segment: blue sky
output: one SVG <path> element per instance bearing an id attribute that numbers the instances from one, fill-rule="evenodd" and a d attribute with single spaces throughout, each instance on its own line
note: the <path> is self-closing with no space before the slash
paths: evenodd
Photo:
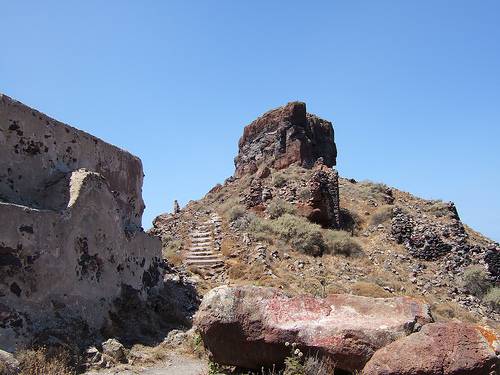
<path id="1" fill-rule="evenodd" d="M 21 1 L 0 0 L 2 35 L 0 62 L 0 91 L 65 122 L 92 133 L 141 157 L 146 174 L 143 193 L 147 208 L 142 222 L 146 228 L 157 214 L 171 210 L 174 198 L 182 203 L 202 197 L 212 186 L 231 175 L 242 127 L 267 110 L 294 100 L 306 101 L 309 111 L 334 122 L 339 153 L 338 168 L 342 176 L 383 182 L 423 197 L 455 201 L 463 221 L 490 237 L 500 241 L 500 143 L 500 2 L 494 0 L 346 1 L 274 1 L 270 0 L 138 1 Z"/>

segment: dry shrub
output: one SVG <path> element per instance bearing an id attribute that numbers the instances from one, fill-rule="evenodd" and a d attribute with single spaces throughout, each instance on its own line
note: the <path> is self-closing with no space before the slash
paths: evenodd
<path id="1" fill-rule="evenodd" d="M 431 305 L 431 312 L 436 321 L 447 321 L 455 319 L 458 319 L 465 322 L 477 323 L 478 321 L 472 314 L 456 303 L 452 302 L 444 302 L 440 303 L 436 303 Z"/>
<path id="2" fill-rule="evenodd" d="M 500 288 L 498 287 L 494 287 L 489 289 L 489 290 L 483 298 L 483 302 L 487 305 L 494 309 L 495 311 L 500 312 Z"/>
<path id="3" fill-rule="evenodd" d="M 3 375 L 10 375 L 10 370 L 4 362 L 0 361 L 0 374 Z"/>
<path id="4" fill-rule="evenodd" d="M 233 252 L 234 247 L 235 249 L 235 244 L 234 240 L 226 236 L 225 236 L 222 241 L 221 246 L 221 252 L 225 257 L 230 256 Z"/>
<path id="5" fill-rule="evenodd" d="M 279 237 L 287 242 L 295 249 L 301 252 L 311 255 L 320 255 L 325 251 L 326 247 L 321 231 L 321 227 L 319 225 L 311 223 L 306 219 L 302 217 L 292 215 L 287 213 L 277 219 L 278 220 L 271 221 L 271 228 Z"/>
<path id="6" fill-rule="evenodd" d="M 340 213 L 341 229 L 345 231 L 349 232 L 353 235 L 361 230 L 363 223 L 363 219 L 356 211 L 345 208 L 341 208 Z"/>
<path id="7" fill-rule="evenodd" d="M 280 217 L 284 215 L 285 213 L 292 214 L 292 215 L 296 213 L 296 210 L 294 206 L 287 202 L 283 200 L 278 198 L 279 199 L 274 199 L 268 206 L 266 210 L 266 211 L 271 219 L 275 219 Z"/>
<path id="8" fill-rule="evenodd" d="M 363 254 L 363 250 L 359 242 L 344 231 L 326 230 L 323 234 L 326 244 L 326 253 L 333 254 L 348 256 L 359 256 Z"/>
<path id="9" fill-rule="evenodd" d="M 168 260 L 171 263 L 176 266 L 182 264 L 182 256 L 178 253 L 181 251 L 182 247 L 182 241 L 178 240 L 168 239 L 164 242 L 167 242 L 166 246 L 164 246 L 162 250 L 162 254 L 163 258 Z"/>
<path id="10" fill-rule="evenodd" d="M 393 207 L 389 205 L 385 205 L 380 207 L 372 214 L 372 215 L 370 219 L 370 224 L 374 226 L 376 226 L 380 224 L 382 224 L 392 219 L 393 215 Z"/>
<path id="11" fill-rule="evenodd" d="M 169 348 L 167 348 L 165 343 L 161 343 L 156 346 L 148 346 L 141 344 L 135 344 L 131 349 L 128 357 L 133 360 L 134 364 L 152 364 L 166 359 L 169 352 Z"/>
<path id="12" fill-rule="evenodd" d="M 288 180 L 288 176 L 283 173 L 277 173 L 272 176 L 272 182 L 273 186 L 278 187 L 282 187 L 286 184 Z"/>
<path id="13" fill-rule="evenodd" d="M 312 198 L 312 193 L 310 189 L 308 188 L 303 188 L 299 190 L 297 194 L 301 201 L 307 201 Z"/>
<path id="14" fill-rule="evenodd" d="M 228 271 L 229 278 L 234 280 L 236 279 L 240 279 L 244 278 L 246 272 L 246 268 L 244 265 L 238 264 L 231 264 Z"/>
<path id="15" fill-rule="evenodd" d="M 322 358 L 316 355 L 317 356 L 311 356 L 307 357 L 304 363 L 303 369 L 304 371 L 304 375 L 330 375 L 334 374 L 335 369 L 335 365 L 333 361 L 328 359 L 324 357 Z"/>
<path id="16" fill-rule="evenodd" d="M 450 205 L 442 201 L 438 200 L 430 202 L 429 201 L 429 205 L 424 207 L 424 210 L 429 213 L 434 215 L 437 217 L 441 217 L 448 216 L 453 213 L 450 209 Z"/>
<path id="17" fill-rule="evenodd" d="M 77 373 L 70 368 L 70 357 L 69 353 L 61 349 L 48 350 L 47 348 L 43 347 L 42 348 L 22 350 L 16 356 L 20 363 L 20 375 L 68 375 Z"/>
<path id="18" fill-rule="evenodd" d="M 232 222 L 238 220 L 238 219 L 243 217 L 246 213 L 246 209 L 243 206 L 239 205 L 235 205 L 229 209 L 227 214 L 228 218 L 229 221 Z"/>
<path id="19" fill-rule="evenodd" d="M 370 200 L 370 199 L 379 201 L 384 200 L 384 198 L 387 194 L 390 189 L 386 184 L 380 183 L 376 183 L 369 181 L 362 181 L 357 185 L 361 193 L 365 200 Z"/>
<path id="20" fill-rule="evenodd" d="M 462 276 L 462 286 L 470 293 L 475 296 L 480 297 L 484 296 L 492 285 L 488 278 L 488 275 L 484 267 L 479 265 L 475 265 L 467 268 L 464 272 Z"/>
<path id="21" fill-rule="evenodd" d="M 392 297 L 392 294 L 383 289 L 382 287 L 373 283 L 361 281 L 354 283 L 351 287 L 351 292 L 356 295 L 362 296 L 369 297 L 381 298 Z"/>

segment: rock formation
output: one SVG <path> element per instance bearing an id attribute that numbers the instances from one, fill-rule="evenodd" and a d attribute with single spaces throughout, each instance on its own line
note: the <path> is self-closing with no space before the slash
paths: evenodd
<path id="1" fill-rule="evenodd" d="M 0 347 L 9 350 L 31 339 L 38 333 L 59 329 L 70 322 L 87 331 L 101 328 L 107 324 L 114 300 L 122 294 L 124 288 L 133 289 L 142 296 L 162 279 L 157 265 L 161 260 L 160 241 L 142 232 L 141 219 L 144 206 L 141 194 L 143 175 L 141 161 L 136 157 L 95 137 L 54 120 L 4 95 L 0 99 L 0 223 L 0 343 Z"/>
<path id="2" fill-rule="evenodd" d="M 298 205 L 300 213 L 306 217 L 312 222 L 322 225 L 324 227 L 338 229 L 341 227 L 340 204 L 338 178 L 338 172 L 324 166 L 320 158 L 319 164 L 317 161 L 314 173 L 308 182 L 308 187 L 311 197 L 305 202 Z"/>
<path id="3" fill-rule="evenodd" d="M 494 345 L 498 345 L 497 339 L 494 333 L 480 327 L 460 322 L 434 323 L 424 326 L 421 331 L 396 341 L 377 351 L 362 372 L 366 375 L 458 375 L 462 374 L 473 375 L 481 375 L 498 374 L 500 370 L 500 362 L 495 354 Z"/>
<path id="4" fill-rule="evenodd" d="M 325 164 L 329 167 L 336 165 L 337 150 L 334 140 L 334 131 L 331 123 L 307 113 L 305 103 L 299 102 L 291 102 L 284 106 L 266 113 L 246 127 L 242 136 L 239 141 L 239 153 L 235 159 L 236 177 L 254 173 L 261 169 L 264 171 L 259 175 L 266 174 L 265 168 L 283 169 L 293 164 L 297 164 L 310 169 L 318 158 L 323 158 Z"/>
<path id="5" fill-rule="evenodd" d="M 282 363 L 290 353 L 285 344 L 294 342 L 307 355 L 329 356 L 336 364 L 337 368 L 348 371 L 361 370 L 376 350 L 409 334 L 422 325 L 431 321 L 428 306 L 410 297 L 382 298 L 373 298 L 348 295 L 331 295 L 323 299 L 306 296 L 288 297 L 277 289 L 256 287 L 231 287 L 223 286 L 214 289 L 205 296 L 195 318 L 195 322 L 214 361 L 218 363 L 256 369 Z"/>

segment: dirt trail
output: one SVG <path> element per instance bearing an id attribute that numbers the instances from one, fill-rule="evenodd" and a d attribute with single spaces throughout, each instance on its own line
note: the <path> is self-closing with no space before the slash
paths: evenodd
<path id="1" fill-rule="evenodd" d="M 87 372 L 83 375 L 110 375 L 114 374 L 129 375 L 134 375 L 138 374 L 143 375 L 206 375 L 208 372 L 208 367 L 206 361 L 198 358 L 182 355 L 183 354 L 171 353 L 165 361 L 157 363 L 147 367 L 145 366 L 140 366 L 122 365 L 108 369 Z"/>

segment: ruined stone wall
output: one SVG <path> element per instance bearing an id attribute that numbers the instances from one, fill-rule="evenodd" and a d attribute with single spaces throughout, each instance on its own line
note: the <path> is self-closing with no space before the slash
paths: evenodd
<path id="1" fill-rule="evenodd" d="M 161 246 L 159 240 L 144 233 L 140 227 L 143 206 L 141 194 L 143 172 L 139 159 L 92 136 L 58 122 L 3 95 L 0 101 L 0 231 L 0 347 L 9 350 L 30 341 L 38 334 L 45 331 L 65 332 L 62 327 L 69 323 L 78 323 L 87 330 L 97 330 L 107 325 L 110 312 L 114 307 L 114 302 L 124 288 L 132 288 L 143 295 L 160 281 Z"/>
<path id="2" fill-rule="evenodd" d="M 60 184 L 66 184 L 63 180 L 68 178 L 70 172 L 82 168 L 97 172 L 105 178 L 117 202 L 121 221 L 127 226 L 140 227 L 144 205 L 141 192 L 143 179 L 142 165 L 140 159 L 91 135 L 57 121 L 5 95 L 0 94 L 0 201 L 14 203 L 34 208 L 58 210 L 64 208 L 68 202 L 68 194 L 63 191 L 53 192 L 59 189 Z"/>

